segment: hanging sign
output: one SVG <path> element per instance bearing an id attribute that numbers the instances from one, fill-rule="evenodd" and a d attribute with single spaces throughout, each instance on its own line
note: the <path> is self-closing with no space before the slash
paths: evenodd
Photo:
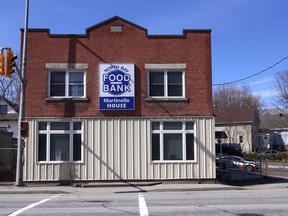
<path id="1" fill-rule="evenodd" d="M 100 64 L 99 67 L 99 110 L 135 110 L 135 93 L 134 70 L 134 64 Z"/>

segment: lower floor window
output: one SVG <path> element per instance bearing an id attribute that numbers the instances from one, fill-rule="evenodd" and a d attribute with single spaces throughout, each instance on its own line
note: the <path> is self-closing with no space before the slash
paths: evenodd
<path id="1" fill-rule="evenodd" d="M 189 160 L 195 160 L 195 140 L 194 133 L 195 135 L 194 126 L 194 122 L 172 122 L 152 122 L 152 140 L 151 138 L 152 144 L 152 160 L 155 161 L 178 160 L 184 161 Z"/>
<path id="2" fill-rule="evenodd" d="M 81 161 L 82 155 L 82 122 L 40 122 L 38 124 L 38 161 Z"/>

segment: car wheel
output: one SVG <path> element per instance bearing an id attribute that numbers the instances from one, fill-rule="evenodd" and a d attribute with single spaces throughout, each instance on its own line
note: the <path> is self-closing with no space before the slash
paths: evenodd
<path id="1" fill-rule="evenodd" d="M 253 168 L 251 168 L 253 167 L 249 165 L 247 166 L 246 167 L 246 171 L 251 172 Z"/>

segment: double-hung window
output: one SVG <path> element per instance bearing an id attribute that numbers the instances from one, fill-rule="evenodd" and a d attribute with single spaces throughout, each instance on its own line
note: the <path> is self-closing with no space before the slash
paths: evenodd
<path id="1" fill-rule="evenodd" d="M 149 97 L 162 97 L 166 98 L 173 97 L 184 97 L 184 72 L 182 71 L 149 71 Z"/>
<path id="2" fill-rule="evenodd" d="M 153 98 L 165 99 L 180 98 L 185 98 L 185 72 L 186 64 L 145 64 L 145 68 L 148 72 L 148 97 Z"/>
<path id="3" fill-rule="evenodd" d="M 73 97 L 85 97 L 85 71 L 71 70 L 55 71 L 51 70 L 49 74 L 49 96 L 52 97 L 72 98 Z"/>
<path id="4" fill-rule="evenodd" d="M 186 121 L 182 122 L 182 121 L 167 121 L 162 122 L 156 121 L 151 123 L 152 135 L 151 139 L 152 147 L 152 161 L 191 161 L 195 160 L 195 154 L 196 150 L 195 143 L 195 135 L 194 122 Z"/>
<path id="5" fill-rule="evenodd" d="M 57 162 L 64 161 L 82 161 L 82 139 L 83 135 L 82 122 L 66 121 L 68 122 L 44 122 L 40 121 L 38 124 L 38 161 L 52 162 L 57 161 Z"/>

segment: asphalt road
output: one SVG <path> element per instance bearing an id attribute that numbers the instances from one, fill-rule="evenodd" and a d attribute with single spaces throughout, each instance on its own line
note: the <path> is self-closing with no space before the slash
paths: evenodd
<path id="1" fill-rule="evenodd" d="M 81 188 L 75 192 L 67 194 L 0 194 L 0 216 L 15 216 L 19 215 L 24 216 L 68 216 L 90 215 L 111 216 L 125 215 L 156 216 L 169 215 L 185 216 L 189 215 L 214 216 L 271 216 L 269 215 L 287 216 L 288 208 L 287 202 L 288 198 L 288 183 L 255 186 L 251 186 L 243 188 L 236 187 L 228 190 L 186 191 L 163 191 L 147 190 L 147 192 L 142 192 L 130 190 L 123 188 Z"/>
<path id="2" fill-rule="evenodd" d="M 32 194 L 27 193 L 23 194 L 0 194 L 0 216 L 10 216 L 25 215 L 34 216 L 39 215 L 43 216 L 86 215 L 101 215 L 105 216 L 128 215 L 134 215 L 147 216 L 152 215 L 179 216 L 186 215 L 241 216 L 254 216 L 287 215 L 288 209 L 287 201 L 288 199 L 288 168 L 280 166 L 271 168 L 267 167 L 267 175 L 276 177 L 285 178 L 283 181 L 272 183 L 274 184 L 251 185 L 236 187 L 224 187 L 216 190 L 211 188 L 206 190 L 187 190 L 183 189 L 175 190 L 155 190 L 156 186 L 146 188 L 142 191 L 137 188 L 80 188 L 73 189 L 68 193 L 62 193 L 48 194 Z M 181 187 L 181 185 L 173 185 L 170 187 Z M 205 184 L 200 187 L 206 188 Z"/>

